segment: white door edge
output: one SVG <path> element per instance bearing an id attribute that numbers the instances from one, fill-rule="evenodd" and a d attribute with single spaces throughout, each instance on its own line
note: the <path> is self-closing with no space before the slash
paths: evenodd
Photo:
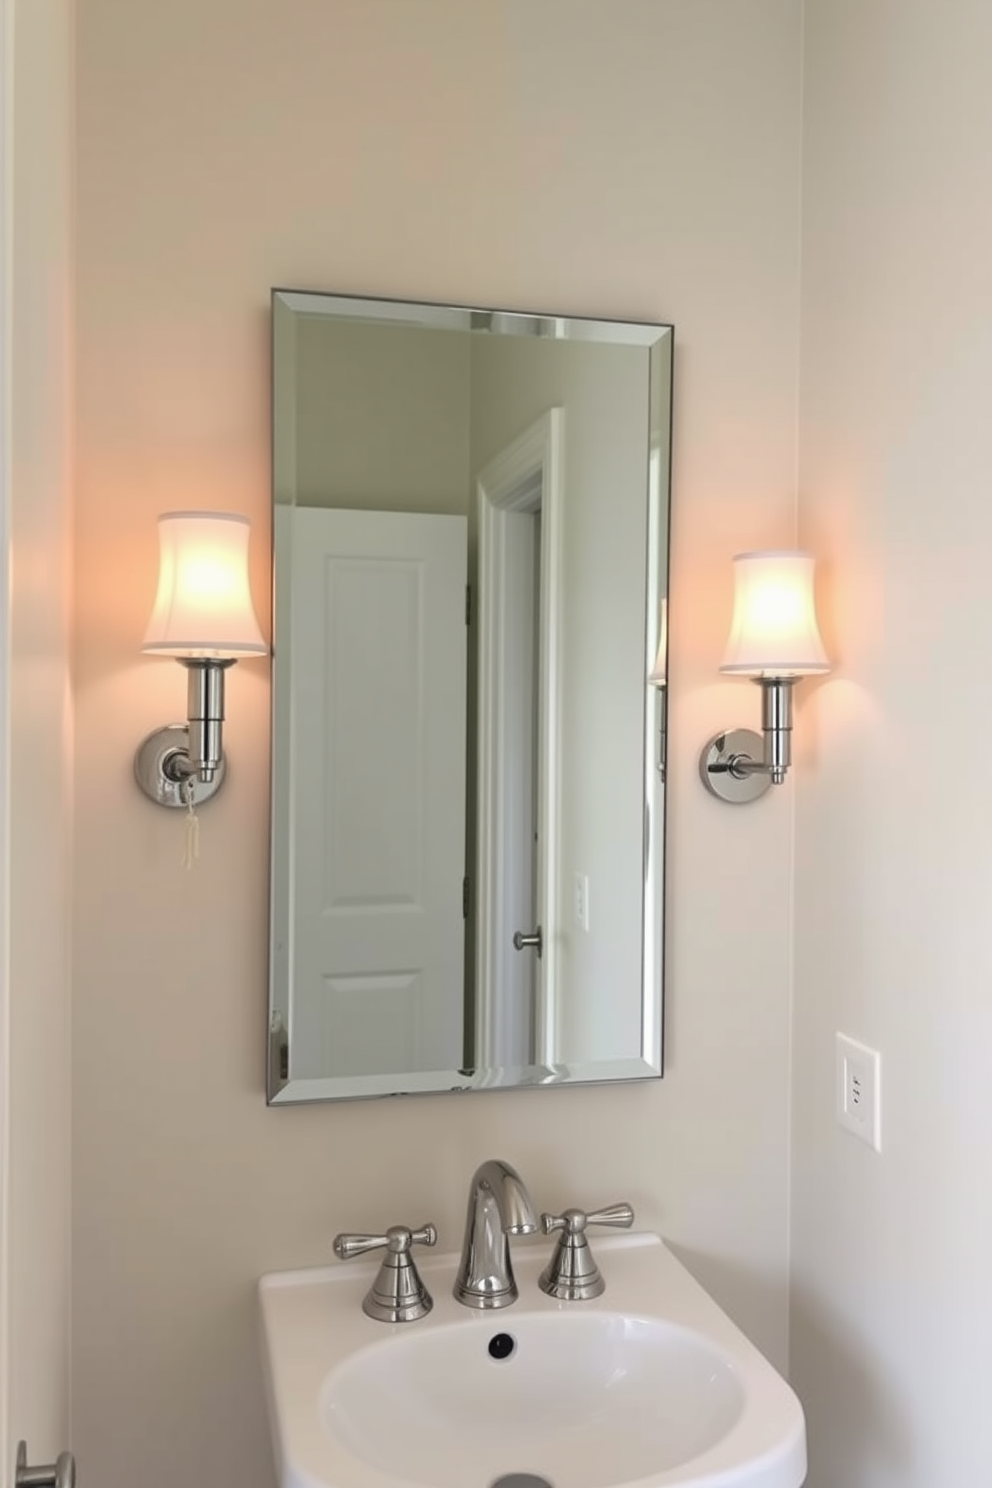
<path id="1" fill-rule="evenodd" d="M 506 713 L 505 687 L 499 662 L 500 613 L 510 600 L 501 583 L 503 568 L 499 561 L 505 521 L 516 511 L 528 509 L 535 479 L 540 476 L 542 525 L 539 632 L 545 675 L 541 696 L 540 734 L 542 749 L 538 767 L 544 850 L 537 872 L 536 895 L 544 940 L 536 1021 L 536 1057 L 539 1063 L 554 1063 L 558 952 L 556 928 L 560 847 L 560 773 L 558 766 L 561 719 L 561 654 L 563 642 L 563 569 L 564 409 L 553 407 L 492 460 L 477 477 L 479 512 L 478 834 L 476 993 L 477 1014 L 476 1065 L 488 1068 L 493 1062 L 494 1033 L 498 1013 L 501 960 L 508 944 L 501 902 L 504 847 L 498 785 L 499 738 Z"/>

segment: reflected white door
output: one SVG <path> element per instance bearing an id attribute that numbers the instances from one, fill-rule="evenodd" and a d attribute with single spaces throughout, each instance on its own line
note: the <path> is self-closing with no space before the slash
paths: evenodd
<path id="1" fill-rule="evenodd" d="M 467 521 L 464 517 L 300 508 L 293 513 L 292 664 L 293 915 L 291 1042 L 293 1077 L 455 1069 L 463 1063 L 464 943 Z"/>

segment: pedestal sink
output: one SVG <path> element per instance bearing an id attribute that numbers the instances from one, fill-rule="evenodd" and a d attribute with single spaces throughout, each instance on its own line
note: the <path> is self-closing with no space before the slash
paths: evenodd
<path id="1" fill-rule="evenodd" d="M 654 1234 L 633 1234 L 598 1241 L 597 1257 L 607 1282 L 605 1294 L 592 1302 L 561 1303 L 544 1296 L 536 1286 L 547 1245 L 516 1245 L 514 1256 L 520 1299 L 496 1313 L 467 1310 L 450 1297 L 457 1256 L 418 1258 L 421 1275 L 436 1299 L 432 1313 L 416 1323 L 384 1325 L 365 1317 L 360 1302 L 377 1267 L 372 1263 L 266 1276 L 260 1283 L 264 1361 L 280 1488 L 565 1488 L 800 1488 L 806 1473 L 804 1415 L 789 1387 Z"/>

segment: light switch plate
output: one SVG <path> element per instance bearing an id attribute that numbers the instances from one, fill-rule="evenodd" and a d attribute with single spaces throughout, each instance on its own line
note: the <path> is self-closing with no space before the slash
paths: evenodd
<path id="1" fill-rule="evenodd" d="M 881 1153 L 881 1057 L 879 1052 L 839 1032 L 836 1035 L 836 1113 L 839 1124 Z"/>

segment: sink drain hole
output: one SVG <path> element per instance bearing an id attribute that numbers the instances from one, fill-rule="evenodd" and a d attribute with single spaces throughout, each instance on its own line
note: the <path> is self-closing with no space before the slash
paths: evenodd
<path id="1" fill-rule="evenodd" d="M 506 1474 L 494 1480 L 489 1488 L 553 1488 L 552 1482 L 542 1476 L 523 1472 Z"/>
<path id="2" fill-rule="evenodd" d="M 491 1358 L 498 1361 L 508 1360 L 516 1350 L 516 1341 L 513 1336 L 507 1333 L 497 1333 L 489 1342 L 488 1351 Z M 534 1488 L 545 1480 L 524 1474 L 497 1479 L 492 1488 L 496 1488 L 496 1483 L 501 1488 L 527 1488 L 528 1483 Z"/>

